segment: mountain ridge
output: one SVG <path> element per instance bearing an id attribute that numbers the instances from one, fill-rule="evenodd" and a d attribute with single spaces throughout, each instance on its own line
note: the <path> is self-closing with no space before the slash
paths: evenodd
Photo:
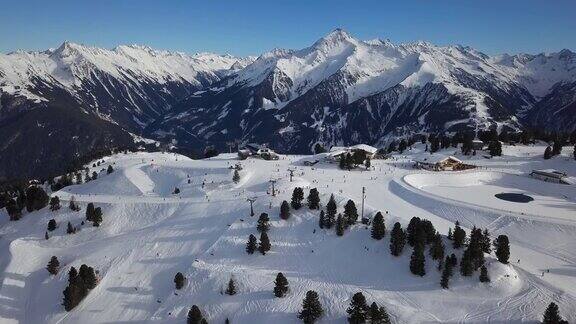
<path id="1" fill-rule="evenodd" d="M 190 54 L 153 49 L 144 45 L 120 45 L 110 49 L 87 46 L 66 41 L 54 50 L 31 52 L 20 51 L 0 55 L 0 132 L 6 132 L 6 139 L 0 141 L 0 151 L 15 151 L 14 146 L 26 145 L 26 141 L 7 140 L 15 129 L 33 126 L 12 124 L 27 119 L 18 117 L 38 109 L 57 106 L 55 116 L 95 120 L 84 124 L 97 125 L 89 134 L 117 133 L 117 128 L 125 131 L 126 135 L 135 134 L 180 147 L 199 150 L 208 145 L 224 148 L 227 142 L 236 140 L 268 143 L 280 151 L 307 154 L 317 142 L 326 146 L 365 143 L 382 146 L 391 139 L 415 133 L 472 132 L 491 128 L 513 130 L 535 127 L 551 131 L 571 132 L 576 130 L 576 121 L 572 118 L 576 100 L 573 92 L 576 87 L 576 54 L 568 49 L 548 54 L 487 55 L 471 47 L 459 45 L 438 46 L 422 41 L 398 45 L 383 39 L 364 41 L 339 28 L 306 47 L 301 49 L 274 49 L 255 57 L 238 57 L 208 53 Z M 47 137 L 55 130 L 45 129 L 39 136 Z M 11 177 L 8 170 L 1 177 Z M 28 166 L 24 174 L 32 174 Z M 65 113 L 74 110 L 82 113 Z"/>

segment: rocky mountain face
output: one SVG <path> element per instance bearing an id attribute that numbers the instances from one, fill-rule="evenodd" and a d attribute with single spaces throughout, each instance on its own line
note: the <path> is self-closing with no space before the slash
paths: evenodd
<path id="1" fill-rule="evenodd" d="M 148 136 L 173 139 L 182 145 L 221 144 L 232 139 L 247 141 L 267 142 L 277 149 L 290 152 L 309 153 L 316 142 L 321 142 L 328 146 L 359 143 L 382 144 L 391 138 L 419 132 L 472 131 L 494 127 L 512 129 L 519 129 L 525 126 L 545 127 L 551 130 L 573 131 L 576 126 L 568 111 L 574 112 L 574 92 L 573 83 L 576 79 L 576 55 L 568 50 L 548 55 L 506 55 L 491 57 L 468 47 L 457 46 L 439 47 L 424 42 L 396 45 L 383 40 L 363 41 L 356 39 L 343 30 L 335 30 L 309 47 L 298 51 L 277 49 L 262 55 L 251 64 L 198 94 L 190 97 L 180 103 L 147 130 Z"/>
<path id="2" fill-rule="evenodd" d="M 16 52 L 0 56 L 0 180 L 33 176 L 40 177 L 52 172 L 62 172 L 62 168 L 72 160 L 91 151 L 120 146 L 128 146 L 134 143 L 134 134 L 141 134 L 145 127 L 168 112 L 174 104 L 249 64 L 254 59 L 204 53 L 193 55 L 154 50 L 140 46 L 120 46 L 112 50 L 91 47 L 65 42 L 58 49 L 41 52 Z"/>
<path id="3" fill-rule="evenodd" d="M 208 145 L 224 148 L 227 142 L 235 140 L 266 143 L 283 152 L 309 153 L 314 144 L 320 142 L 327 146 L 360 143 L 383 145 L 391 138 L 419 132 L 448 132 L 496 128 L 518 129 L 528 126 L 568 132 L 576 130 L 576 54 L 568 50 L 550 54 L 489 56 L 468 47 L 456 46 L 441 47 L 423 42 L 396 45 L 384 40 L 360 41 L 339 28 L 306 48 L 299 50 L 275 49 L 256 58 L 239 58 L 209 54 L 189 55 L 155 50 L 139 46 L 122 46 L 109 50 L 65 43 L 57 49 L 39 53 L 18 52 L 0 56 L 0 136 L 0 178 L 13 176 L 10 172 L 21 169 L 24 175 L 36 174 L 29 169 L 5 162 L 6 152 L 16 152 L 18 147 L 31 142 L 32 128 L 39 148 L 56 136 L 69 136 L 68 140 L 53 148 L 61 157 L 71 153 L 82 155 L 78 147 L 108 146 L 132 142 L 132 133 L 179 146 L 199 150 Z M 85 126 L 62 130 L 56 118 Z M 26 157 L 41 162 L 46 158 L 31 147 Z M 41 111 L 47 119 L 34 125 Z"/>

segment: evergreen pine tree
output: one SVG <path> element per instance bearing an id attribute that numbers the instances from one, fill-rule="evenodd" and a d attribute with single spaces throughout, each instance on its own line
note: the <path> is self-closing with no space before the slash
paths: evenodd
<path id="1" fill-rule="evenodd" d="M 382 317 L 382 321 L 379 323 L 377 324 L 391 324 L 391 321 L 387 312 L 384 306 L 381 306 L 380 309 L 380 313 Z M 377 322 L 372 321 L 372 324 L 376 324 Z"/>
<path id="2" fill-rule="evenodd" d="M 458 261 L 456 256 L 453 252 L 450 257 L 450 261 L 451 261 L 452 268 L 456 267 L 458 265 Z"/>
<path id="3" fill-rule="evenodd" d="M 385 235 L 385 225 L 384 218 L 381 212 L 377 212 L 373 219 L 372 224 L 371 237 L 377 240 L 381 240 Z"/>
<path id="4" fill-rule="evenodd" d="M 42 187 L 36 186 L 31 186 L 26 189 L 25 196 L 26 197 L 25 201 L 25 205 L 28 212 L 37 211 L 35 210 L 40 210 L 48 205 L 50 198 Z"/>
<path id="5" fill-rule="evenodd" d="M 354 166 L 354 160 L 351 154 L 349 153 L 347 153 L 346 156 L 346 168 L 349 172 Z"/>
<path id="6" fill-rule="evenodd" d="M 414 247 L 410 262 L 410 272 L 416 275 L 423 276 L 425 275 L 425 263 L 424 246 L 421 244 L 416 244 Z"/>
<path id="7" fill-rule="evenodd" d="M 468 248 L 473 265 L 473 269 L 476 270 L 482 266 L 485 261 L 483 249 L 483 238 L 482 229 L 474 227 L 470 233 L 470 238 Z"/>
<path id="8" fill-rule="evenodd" d="M 326 206 L 326 211 L 327 219 L 330 221 L 331 225 L 325 227 L 330 228 L 334 223 L 334 221 L 336 217 L 337 209 L 337 205 L 333 194 L 332 194 Z M 329 222 L 325 223 L 328 224 L 328 223 Z"/>
<path id="9" fill-rule="evenodd" d="M 187 316 L 187 324 L 201 324 L 203 319 L 204 319 L 202 314 L 198 306 L 197 305 L 193 305 L 190 309 Z"/>
<path id="10" fill-rule="evenodd" d="M 280 212 L 280 218 L 285 220 L 289 219 L 290 215 L 290 208 L 288 202 L 284 200 L 281 205 Z"/>
<path id="11" fill-rule="evenodd" d="M 175 289 L 179 290 L 183 288 L 185 282 L 185 278 L 181 272 L 177 272 L 177 273 L 174 278 L 175 288 Z"/>
<path id="12" fill-rule="evenodd" d="M 55 196 L 50 198 L 50 210 L 53 211 L 59 210 L 61 208 L 59 196 Z"/>
<path id="13" fill-rule="evenodd" d="M 319 226 L 321 229 L 325 227 L 326 221 L 326 217 L 324 211 L 325 210 L 321 210 L 319 217 Z"/>
<path id="14" fill-rule="evenodd" d="M 455 228 L 453 232 L 453 247 L 456 249 L 460 248 L 465 245 L 466 233 L 460 226 L 458 221 L 456 221 L 455 226 Z"/>
<path id="15" fill-rule="evenodd" d="M 225 292 L 228 295 L 235 295 L 237 292 L 235 283 L 233 279 L 234 278 L 231 278 L 228 283 L 227 288 Z"/>
<path id="16" fill-rule="evenodd" d="M 69 221 L 67 224 L 67 234 L 71 234 L 75 233 L 75 229 Z"/>
<path id="17" fill-rule="evenodd" d="M 50 274 L 55 275 L 58 273 L 60 264 L 56 256 L 52 256 L 51 259 L 48 264 L 46 269 Z"/>
<path id="18" fill-rule="evenodd" d="M 490 282 L 490 277 L 489 279 L 488 272 L 486 266 L 482 265 L 482 266 L 480 269 L 480 274 L 479 278 L 480 282 L 484 283 L 489 282 Z"/>
<path id="19" fill-rule="evenodd" d="M 552 148 L 549 146 L 547 146 L 544 153 L 544 159 L 549 159 L 553 156 L 552 152 Z"/>
<path id="20" fill-rule="evenodd" d="M 470 250 L 466 249 L 463 254 L 460 263 L 460 272 L 462 276 L 471 276 L 474 270 L 473 262 Z"/>
<path id="21" fill-rule="evenodd" d="M 502 146 L 500 142 L 501 141 L 491 141 L 488 146 L 489 154 L 492 156 L 501 156 L 502 154 Z"/>
<path id="22" fill-rule="evenodd" d="M 447 256 L 445 260 L 444 266 L 440 283 L 442 288 L 447 289 L 449 288 L 449 279 L 452 274 L 452 263 L 450 257 Z"/>
<path id="23" fill-rule="evenodd" d="M 45 240 L 48 240 L 49 238 L 48 232 L 46 230 L 45 235 Z"/>
<path id="24" fill-rule="evenodd" d="M 485 253 L 490 254 L 492 249 L 491 248 L 491 240 L 490 235 L 487 229 L 484 229 L 483 234 L 482 232 L 481 245 L 482 251 Z"/>
<path id="25" fill-rule="evenodd" d="M 291 206 L 296 210 L 300 209 L 302 205 L 302 201 L 304 198 L 304 193 L 302 188 L 301 187 L 298 187 L 294 188 L 291 201 Z"/>
<path id="26" fill-rule="evenodd" d="M 545 324 L 555 324 L 568 323 L 567 321 L 563 321 L 559 313 L 559 307 L 553 302 L 551 302 L 548 306 L 544 313 L 542 323 Z"/>
<path id="27" fill-rule="evenodd" d="M 344 234 L 345 226 L 345 222 L 341 214 L 339 214 L 336 221 L 336 234 L 339 236 L 343 236 Z"/>
<path id="28" fill-rule="evenodd" d="M 114 170 L 112 166 L 113 165 L 109 165 L 107 169 L 107 174 L 112 174 L 110 173 L 114 172 Z"/>
<path id="29" fill-rule="evenodd" d="M 233 177 L 232 179 L 234 183 L 238 183 L 240 180 L 240 175 L 238 170 L 234 170 Z"/>
<path id="30" fill-rule="evenodd" d="M 311 290 L 306 293 L 306 297 L 304 298 L 303 303 L 302 309 L 299 313 L 298 318 L 302 320 L 304 324 L 314 324 L 323 314 L 323 309 L 319 300 L 319 296 L 318 296 L 317 292 Z"/>
<path id="31" fill-rule="evenodd" d="M 83 283 L 83 286 L 88 289 L 93 289 L 95 288 L 97 284 L 97 280 L 95 272 L 93 268 L 84 264 L 80 266 L 79 275 Z"/>
<path id="32" fill-rule="evenodd" d="M 253 254 L 256 250 L 258 247 L 258 245 L 256 237 L 252 234 L 250 234 L 246 247 L 246 252 L 249 254 Z"/>
<path id="33" fill-rule="evenodd" d="M 406 229 L 406 231 L 407 241 L 410 246 L 415 246 L 416 242 L 423 243 L 424 238 L 423 235 L 424 234 L 421 230 L 421 225 L 420 227 L 421 219 L 418 217 L 412 217 Z"/>
<path id="34" fill-rule="evenodd" d="M 369 308 L 368 310 L 367 317 L 368 323 L 373 324 L 390 324 L 390 320 L 385 308 L 382 306 L 383 307 L 378 307 L 378 306 L 374 301 Z"/>
<path id="35" fill-rule="evenodd" d="M 358 214 L 357 209 L 355 204 L 353 200 L 348 200 L 344 208 L 344 215 L 346 222 L 347 225 L 351 225 L 355 224 L 358 218 Z"/>
<path id="36" fill-rule="evenodd" d="M 326 151 L 326 150 L 322 144 L 320 143 L 316 143 L 314 147 L 314 154 L 318 154 L 325 153 Z"/>
<path id="37" fill-rule="evenodd" d="M 369 323 L 381 323 L 382 319 L 382 317 L 380 313 L 380 310 L 376 302 L 373 302 L 370 306 L 367 313 L 367 318 L 369 319 Z"/>
<path id="38" fill-rule="evenodd" d="M 495 249 L 495 253 L 499 262 L 506 264 L 507 264 L 509 259 L 510 253 L 509 241 L 507 236 L 505 235 L 500 235 L 494 242 Z"/>
<path id="39" fill-rule="evenodd" d="M 443 242 L 440 234 L 436 234 L 436 235 L 429 252 L 433 260 L 438 260 L 442 261 L 444 257 L 445 250 Z"/>
<path id="40" fill-rule="evenodd" d="M 405 234 L 399 222 L 396 222 L 391 232 L 390 247 L 391 254 L 395 256 L 399 256 L 401 254 L 406 242 Z"/>
<path id="41" fill-rule="evenodd" d="M 453 235 L 452 230 L 450 227 L 448 233 L 447 237 L 450 241 L 451 240 L 453 239 Z"/>
<path id="42" fill-rule="evenodd" d="M 307 201 L 309 209 L 319 209 L 320 207 L 320 200 L 319 193 L 317 189 L 318 188 L 312 188 L 309 193 L 308 198 L 307 196 Z"/>
<path id="43" fill-rule="evenodd" d="M 100 207 L 96 207 L 98 208 L 95 208 L 93 217 L 92 222 L 93 220 L 93 226 L 96 227 L 100 226 L 103 220 L 102 213 L 102 211 Z"/>
<path id="44" fill-rule="evenodd" d="M 261 254 L 264 255 L 271 249 L 271 245 L 267 234 L 266 232 L 262 232 L 260 236 L 260 241 L 258 249 Z"/>
<path id="45" fill-rule="evenodd" d="M 51 219 L 48 223 L 47 228 L 48 231 L 53 231 L 55 230 L 57 225 L 55 219 Z"/>
<path id="46" fill-rule="evenodd" d="M 367 304 L 366 300 L 364 296 L 361 292 L 356 292 L 353 296 L 349 306 L 347 310 L 348 315 L 348 322 L 351 324 L 361 324 L 366 322 L 368 310 L 369 308 Z"/>
<path id="47" fill-rule="evenodd" d="M 554 155 L 558 155 L 561 154 L 562 148 L 562 144 L 563 140 L 557 138 L 554 142 L 552 150 L 552 154 Z"/>
<path id="48" fill-rule="evenodd" d="M 93 221 L 94 214 L 95 212 L 95 208 L 93 203 L 91 202 L 87 204 L 86 209 L 86 220 L 89 221 Z"/>
<path id="49" fill-rule="evenodd" d="M 257 222 L 257 230 L 260 232 L 266 232 L 268 231 L 270 226 L 269 221 L 269 217 L 267 213 L 261 213 Z"/>
<path id="50" fill-rule="evenodd" d="M 345 154 L 341 154 L 339 160 L 339 168 L 343 170 L 346 169 L 346 158 Z"/>
<path id="51" fill-rule="evenodd" d="M 289 288 L 288 281 L 286 277 L 280 272 L 279 272 L 275 280 L 274 295 L 277 297 L 284 297 L 287 292 L 288 292 Z"/>
<path id="52" fill-rule="evenodd" d="M 75 267 L 71 267 L 68 273 L 68 282 L 69 284 L 73 283 L 76 278 L 77 278 L 78 274 L 78 273 Z"/>

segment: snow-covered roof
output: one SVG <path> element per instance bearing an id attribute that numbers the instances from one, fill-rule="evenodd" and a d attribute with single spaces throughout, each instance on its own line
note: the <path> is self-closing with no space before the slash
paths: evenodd
<path id="1" fill-rule="evenodd" d="M 365 144 L 356 144 L 358 145 L 351 146 L 350 149 L 356 149 L 361 150 L 374 154 L 376 153 L 378 149 L 369 145 Z"/>
<path id="2" fill-rule="evenodd" d="M 559 178 L 559 179 L 562 178 L 567 177 L 567 174 L 563 172 L 553 169 L 541 169 L 539 170 L 534 170 L 531 172 L 538 174 L 545 175 L 550 177 Z"/>
<path id="3" fill-rule="evenodd" d="M 344 149 L 340 149 L 338 150 L 333 150 L 335 151 L 331 150 L 328 154 L 328 156 L 333 157 L 349 152 L 348 151 Z"/>
<path id="4" fill-rule="evenodd" d="M 372 154 L 376 153 L 378 149 L 369 145 L 365 144 L 357 144 L 352 146 L 346 147 L 338 146 L 334 146 L 330 149 L 330 153 L 337 153 L 334 155 L 336 155 L 353 150 L 362 150 Z"/>
<path id="5" fill-rule="evenodd" d="M 433 155 L 425 156 L 414 161 L 421 163 L 434 164 L 443 162 L 446 160 L 450 159 L 454 161 L 459 163 L 463 163 L 461 160 L 453 156 L 448 156 L 440 154 L 431 154 Z"/>

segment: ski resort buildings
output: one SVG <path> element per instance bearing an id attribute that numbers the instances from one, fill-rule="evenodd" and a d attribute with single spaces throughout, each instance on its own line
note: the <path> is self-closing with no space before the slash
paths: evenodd
<path id="1" fill-rule="evenodd" d="M 475 165 L 465 164 L 463 161 L 453 156 L 435 155 L 431 155 L 421 159 L 415 160 L 415 167 L 417 168 L 435 171 L 454 171 L 470 169 L 475 168 Z"/>
<path id="2" fill-rule="evenodd" d="M 271 149 L 264 145 L 256 144 L 254 143 L 250 143 L 245 145 L 242 149 L 238 150 L 238 155 L 240 159 L 245 159 L 250 156 L 254 156 L 259 157 L 265 160 L 278 160 L 278 155 Z"/>
<path id="3" fill-rule="evenodd" d="M 352 154 L 358 151 L 362 151 L 366 157 L 372 159 L 377 154 L 378 149 L 369 145 L 363 144 L 358 144 L 353 146 L 347 147 L 341 147 L 335 146 L 331 148 L 326 157 L 328 160 L 335 161 L 339 161 L 341 156 L 349 153 Z"/>
<path id="4" fill-rule="evenodd" d="M 534 178 L 544 181 L 549 182 L 564 184 L 576 184 L 576 179 L 572 178 L 573 177 L 568 177 L 567 173 L 552 169 L 545 169 L 541 170 L 533 170 L 530 175 Z"/>

